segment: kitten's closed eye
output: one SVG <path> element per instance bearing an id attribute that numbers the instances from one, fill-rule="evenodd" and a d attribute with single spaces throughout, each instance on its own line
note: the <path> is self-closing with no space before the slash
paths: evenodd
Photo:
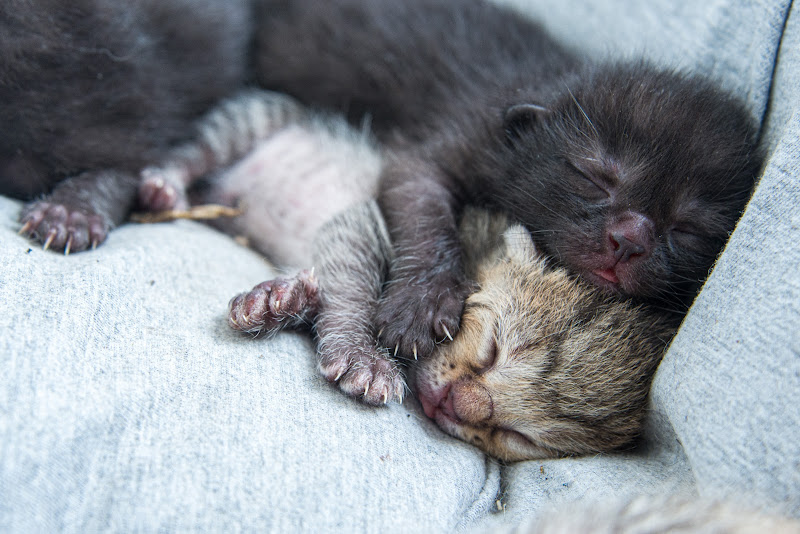
<path id="1" fill-rule="evenodd" d="M 675 248 L 677 246 L 691 248 L 701 248 L 706 244 L 707 237 L 699 232 L 698 229 L 691 225 L 684 223 L 678 223 L 672 227 L 669 233 L 669 241 L 671 248 Z"/>
<path id="2" fill-rule="evenodd" d="M 573 182 L 576 186 L 578 194 L 590 201 L 601 202 L 612 198 L 613 185 L 609 179 L 601 174 L 593 171 L 575 163 L 568 161 L 568 165 L 574 178 Z"/>
<path id="3" fill-rule="evenodd" d="M 478 368 L 475 370 L 476 374 L 483 374 L 491 370 L 497 361 L 498 353 L 498 347 L 496 335 L 492 335 L 490 338 L 489 343 L 487 348 L 478 352 L 477 357 Z"/>

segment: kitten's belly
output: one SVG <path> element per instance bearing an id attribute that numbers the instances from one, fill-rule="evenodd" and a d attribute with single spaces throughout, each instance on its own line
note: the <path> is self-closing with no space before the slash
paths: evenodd
<path id="1" fill-rule="evenodd" d="M 227 231 L 247 238 L 251 246 L 262 252 L 275 263 L 283 266 L 308 267 L 312 265 L 311 246 L 316 231 L 336 214 L 357 203 L 373 198 L 376 194 L 381 162 L 377 152 L 359 132 L 346 130 L 343 124 L 336 127 L 344 131 L 331 132 L 329 127 L 322 128 L 306 125 L 297 125 L 281 130 L 261 143 L 246 157 L 215 180 L 207 201 L 240 206 L 246 212 L 233 220 Z"/>

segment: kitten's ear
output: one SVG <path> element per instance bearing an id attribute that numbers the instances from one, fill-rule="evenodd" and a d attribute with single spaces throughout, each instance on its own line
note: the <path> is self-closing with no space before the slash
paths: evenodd
<path id="1" fill-rule="evenodd" d="M 513 105 L 506 110 L 504 117 L 504 128 L 508 136 L 514 136 L 520 132 L 529 128 L 550 115 L 551 111 L 544 106 L 532 103 L 527 103 Z"/>
<path id="2" fill-rule="evenodd" d="M 539 254 L 535 246 L 529 231 L 519 224 L 515 224 L 506 229 L 503 235 L 506 248 L 506 255 L 511 259 L 518 262 L 525 263 L 529 262 L 534 259 L 538 258 Z"/>

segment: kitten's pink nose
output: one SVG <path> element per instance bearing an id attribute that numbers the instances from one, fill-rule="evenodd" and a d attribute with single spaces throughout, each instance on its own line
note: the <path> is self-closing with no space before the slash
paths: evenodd
<path id="1" fill-rule="evenodd" d="M 628 212 L 610 225 L 607 232 L 612 254 L 617 262 L 626 263 L 635 258 L 644 258 L 649 255 L 653 247 L 653 224 L 649 218 L 642 214 L 635 212 Z"/>
<path id="2" fill-rule="evenodd" d="M 450 398 L 448 399 L 452 404 L 452 409 L 458 419 L 470 424 L 475 424 L 482 423 L 490 419 L 493 413 L 493 403 L 491 395 L 487 389 L 473 380 L 462 380 L 453 384 L 450 393 Z"/>

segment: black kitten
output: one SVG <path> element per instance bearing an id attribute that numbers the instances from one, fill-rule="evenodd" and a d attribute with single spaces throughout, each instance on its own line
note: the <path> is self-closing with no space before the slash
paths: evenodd
<path id="1" fill-rule="evenodd" d="M 399 154 L 383 173 L 380 200 L 397 252 L 377 320 L 384 342 L 408 355 L 430 353 L 435 341 L 456 332 L 467 291 L 455 227 L 462 207 L 467 201 L 507 211 L 528 228 L 541 250 L 569 270 L 602 287 L 682 313 L 694 297 L 750 195 L 761 161 L 756 149 L 757 126 L 741 102 L 702 78 L 655 69 L 646 65 L 595 65 L 578 57 L 553 40 L 538 25 L 505 8 L 474 0 L 335 0 L 321 4 L 313 0 L 262 0 L 256 51 L 259 81 L 266 87 L 290 93 L 308 104 L 345 111 L 355 121 L 369 115 L 377 134 Z"/>
<path id="2" fill-rule="evenodd" d="M 73 0 L 3 0 L 0 9 L 0 194 L 26 199 L 40 199 L 28 205 L 22 215 L 23 229 L 53 248 L 76 252 L 104 241 L 107 231 L 126 216 L 135 198 L 139 170 L 169 144 L 192 134 L 193 120 L 223 96 L 243 85 L 250 37 L 250 10 L 247 0 L 220 2 L 216 0 Z"/>

